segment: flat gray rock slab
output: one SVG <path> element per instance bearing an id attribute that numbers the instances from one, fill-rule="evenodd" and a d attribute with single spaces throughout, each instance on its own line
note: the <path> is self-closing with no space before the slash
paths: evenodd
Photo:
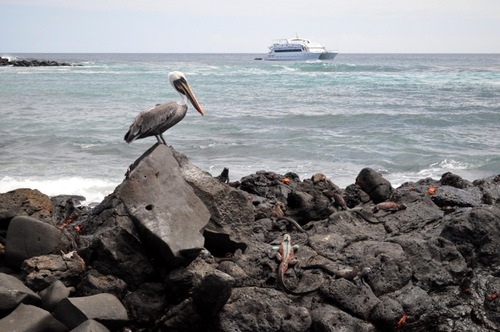
<path id="1" fill-rule="evenodd" d="M 40 331 L 63 332 L 68 331 L 67 327 L 51 315 L 51 313 L 35 306 L 31 305 L 20 304 L 12 313 L 0 320 L 0 331 L 6 331 L 27 332 Z"/>
<path id="2" fill-rule="evenodd" d="M 70 289 L 64 285 L 62 281 L 58 280 L 54 281 L 50 286 L 39 292 L 39 294 L 42 300 L 41 304 L 42 308 L 47 309 L 45 310 L 52 311 L 56 307 L 59 302 L 66 298 L 70 296 Z"/>
<path id="3" fill-rule="evenodd" d="M 207 208 L 194 192 L 192 188 L 182 177 L 178 162 L 174 157 L 171 149 L 164 145 L 158 145 L 147 152 L 133 168 L 124 182 L 119 195 L 127 210 L 134 220 L 141 234 L 142 240 L 160 254 L 171 265 L 177 265 L 185 263 L 197 255 L 204 245 L 204 238 L 201 232 L 210 220 L 210 213 Z"/>
<path id="4" fill-rule="evenodd" d="M 12 276 L 8 275 L 4 273 L 0 273 L 0 313 L 7 311 L 7 312 L 17 307 L 20 303 L 31 304 L 36 304 L 40 303 L 40 296 L 24 285 L 24 283 L 18 279 Z"/>
<path id="5" fill-rule="evenodd" d="M 114 295 L 107 293 L 100 294 L 84 297 L 67 298 L 61 301 L 54 310 L 53 315 L 70 329 L 75 328 L 89 319 L 93 319 L 101 323 L 111 329 L 118 329 L 123 326 L 128 319 L 128 316 L 125 308 L 118 299 Z"/>
<path id="6" fill-rule="evenodd" d="M 110 330 L 103 325 L 98 322 L 94 320 L 90 319 L 81 324 L 77 327 L 74 329 L 70 331 L 72 332 L 109 332 Z"/>

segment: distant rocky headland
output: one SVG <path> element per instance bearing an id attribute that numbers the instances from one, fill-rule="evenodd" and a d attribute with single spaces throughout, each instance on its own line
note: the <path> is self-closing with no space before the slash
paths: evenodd
<path id="1" fill-rule="evenodd" d="M 7 58 L 0 57 L 0 66 L 5 66 L 24 67 L 28 67 L 51 66 L 72 66 L 72 64 L 65 62 L 60 62 L 52 60 L 25 59 L 19 59 L 11 60 Z"/>
<path id="2" fill-rule="evenodd" d="M 337 331 L 500 331 L 500 174 L 471 182 L 447 172 L 438 180 L 427 178 L 395 188 L 374 169 L 364 168 L 350 186 L 340 188 L 321 172 L 308 179 L 301 179 L 294 173 L 280 174 L 263 170 L 230 183 L 227 168 L 218 176 L 213 176 L 190 163 L 187 157 L 167 146 L 156 144 L 130 166 L 122 183 L 96 207 L 80 206 L 83 197 L 65 195 L 50 197 L 36 190 L 20 189 L 0 195 L 0 331 L 215 331 L 219 332 L 294 331 L 330 332 Z"/>

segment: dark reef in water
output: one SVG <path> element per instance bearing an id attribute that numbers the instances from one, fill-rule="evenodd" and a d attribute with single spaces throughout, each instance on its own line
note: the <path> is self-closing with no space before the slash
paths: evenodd
<path id="1" fill-rule="evenodd" d="M 352 184 L 342 190 L 322 173 L 302 181 L 295 173 L 279 174 L 263 170 L 234 182 L 228 182 L 228 170 L 215 177 L 191 164 L 185 156 L 164 145 L 155 145 L 131 165 L 123 182 L 96 207 L 79 206 L 82 197 L 58 196 L 50 198 L 36 190 L 20 189 L 0 195 L 0 330 L 103 331 L 279 331 L 499 331 L 500 325 L 500 175 L 470 182 L 452 173 L 444 173 L 440 180 L 424 179 L 393 188 L 387 180 L 370 168 L 363 169 Z M 288 291 L 278 281 L 278 261 L 274 248 L 284 239 L 284 234 L 290 234 L 292 244 L 300 245 L 295 254 L 296 264 L 289 266 L 283 281 Z"/>
<path id="2" fill-rule="evenodd" d="M 24 67 L 28 67 L 51 66 L 72 66 L 72 64 L 64 62 L 60 62 L 52 60 L 48 60 L 26 59 L 21 59 L 11 60 L 7 58 L 0 57 L 0 66 L 5 66 Z"/>

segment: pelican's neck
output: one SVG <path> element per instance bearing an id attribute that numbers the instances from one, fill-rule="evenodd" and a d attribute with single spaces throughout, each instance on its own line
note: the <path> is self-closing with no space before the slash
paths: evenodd
<path id="1" fill-rule="evenodd" d="M 179 92 L 178 92 L 181 97 L 181 100 L 177 102 L 180 105 L 187 105 L 188 100 L 187 96 Z"/>

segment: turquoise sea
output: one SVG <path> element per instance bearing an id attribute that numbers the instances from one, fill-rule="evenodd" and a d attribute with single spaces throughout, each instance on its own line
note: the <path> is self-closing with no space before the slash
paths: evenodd
<path id="1" fill-rule="evenodd" d="M 191 106 L 185 119 L 163 135 L 168 143 L 187 156 L 194 164 L 216 176 L 227 166 L 232 181 L 260 170 L 274 171 L 283 174 L 292 170 L 304 179 L 317 172 L 323 173 L 342 188 L 352 183 L 362 168 L 371 167 L 379 171 L 395 186 L 427 177 L 439 179 L 443 173 L 450 171 L 472 180 L 500 173 L 500 54 L 339 54 L 335 60 L 326 62 L 274 62 L 253 60 L 263 54 L 0 54 L 3 57 L 53 60 L 74 63 L 72 67 L 0 67 L 0 193 L 22 187 L 36 188 L 49 195 L 76 194 L 85 196 L 88 202 L 98 202 L 121 182 L 129 165 L 157 141 L 154 137 L 138 140 L 129 145 L 122 138 L 137 113 L 158 103 L 180 99 L 167 80 L 168 71 L 176 70 L 184 72 L 206 115 L 202 118 Z"/>

